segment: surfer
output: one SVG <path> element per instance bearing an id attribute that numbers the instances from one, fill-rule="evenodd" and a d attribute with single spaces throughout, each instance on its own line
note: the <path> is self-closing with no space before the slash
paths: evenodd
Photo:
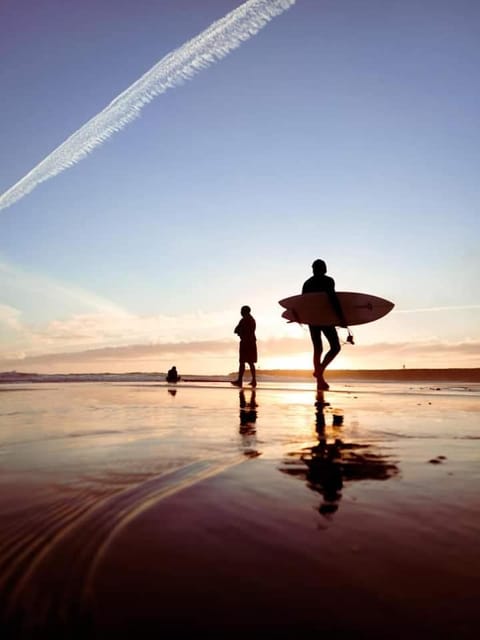
<path id="1" fill-rule="evenodd" d="M 180 380 L 180 376 L 179 376 L 175 365 L 168 371 L 166 378 L 166 381 L 170 383 L 175 383 L 179 381 Z"/>
<path id="2" fill-rule="evenodd" d="M 256 324 L 255 320 L 251 314 L 251 308 L 245 304 L 240 311 L 242 318 L 234 330 L 234 333 L 238 335 L 240 339 L 239 348 L 239 368 L 237 380 L 230 382 L 235 386 L 242 387 L 246 363 L 248 363 L 251 374 L 251 380 L 250 385 L 256 388 L 256 373 L 255 364 L 257 361 L 257 349 L 255 332 L 256 328 Z"/>
<path id="3" fill-rule="evenodd" d="M 313 375 L 317 378 L 317 388 L 321 390 L 326 390 L 330 388 L 324 377 L 324 372 L 326 368 L 338 354 L 341 349 L 340 343 L 337 331 L 335 326 L 325 326 L 309 325 L 309 329 L 313 346 L 313 361 L 314 371 Z M 341 320 L 340 326 L 346 326 L 344 319 L 343 312 L 335 291 L 335 284 L 333 278 L 326 275 L 327 269 L 326 263 L 322 259 L 317 259 L 312 263 L 313 276 L 305 281 L 302 288 L 302 294 L 309 293 L 325 292 L 328 295 L 332 305 Z M 322 341 L 322 332 L 329 344 L 329 350 L 322 359 L 323 346 Z"/>

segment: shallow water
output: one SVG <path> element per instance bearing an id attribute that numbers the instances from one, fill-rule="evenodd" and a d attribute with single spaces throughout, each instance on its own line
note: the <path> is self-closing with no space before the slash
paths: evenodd
<path id="1" fill-rule="evenodd" d="M 241 392 L 224 384 L 194 384 L 173 386 L 153 384 L 72 383 L 53 385 L 48 384 L 6 385 L 0 388 L 0 484 L 18 494 L 32 492 L 39 497 L 71 500 L 74 495 L 81 495 L 86 504 L 196 462 L 218 466 L 235 463 L 243 455 L 279 460 L 290 451 L 317 443 L 319 429 L 327 429 L 329 437 L 351 443 L 399 447 L 411 439 L 418 454 L 433 458 L 443 454 L 458 441 L 468 441 L 471 454 L 477 456 L 480 442 L 479 413 L 480 389 L 383 384 L 342 385 L 324 395 L 325 405 L 319 405 L 312 385 L 297 383 L 266 384 L 254 391 L 248 388 Z M 0 500 L 0 517 L 3 501 L 11 502 L 10 491 L 3 491 Z"/>
<path id="2" fill-rule="evenodd" d="M 370 517 L 387 513 L 395 520 L 400 503 L 407 514 L 413 503 L 420 512 L 435 503 L 429 524 L 413 521 L 407 525 L 419 534 L 426 526 L 432 539 L 444 530 L 447 537 L 461 530 L 466 542 L 478 523 L 477 493 L 480 487 L 480 386 L 372 384 L 368 383 L 342 384 L 318 398 L 311 383 L 262 383 L 256 391 L 247 388 L 242 392 L 223 383 L 202 383 L 173 385 L 142 383 L 6 384 L 0 387 L 0 616 L 15 628 L 18 610 L 42 620 L 38 584 L 52 584 L 52 602 L 81 602 L 85 588 L 115 535 L 160 501 L 252 460 L 266 469 L 270 494 L 278 500 L 291 494 L 300 506 L 305 499 L 317 514 L 317 528 L 337 527 L 339 535 L 360 502 Z M 240 472 L 238 480 L 253 506 L 260 489 L 248 483 Z M 307 489 L 299 503 L 297 493 Z"/>

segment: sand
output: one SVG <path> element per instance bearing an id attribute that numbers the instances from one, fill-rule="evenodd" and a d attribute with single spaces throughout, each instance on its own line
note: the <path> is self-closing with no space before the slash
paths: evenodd
<path id="1" fill-rule="evenodd" d="M 3 638 L 90 638 L 155 637 L 167 633 L 196 632 L 208 637 L 263 636 L 297 637 L 312 632 L 327 638 L 477 638 L 478 615 L 480 490 L 480 389 L 478 385 L 340 383 L 317 399 L 312 384 L 268 382 L 242 393 L 224 384 L 109 384 L 5 385 L 0 388 L 0 617 Z"/>

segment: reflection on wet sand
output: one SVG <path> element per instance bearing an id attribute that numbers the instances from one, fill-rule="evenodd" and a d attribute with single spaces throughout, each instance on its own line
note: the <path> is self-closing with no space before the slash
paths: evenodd
<path id="1" fill-rule="evenodd" d="M 319 391 L 316 396 L 315 409 L 315 426 L 318 440 L 316 444 L 291 453 L 282 461 L 281 472 L 297 477 L 305 481 L 308 488 L 321 494 L 324 499 L 317 511 L 327 518 L 338 510 L 345 482 L 364 480 L 386 480 L 398 474 L 399 470 L 396 464 L 389 461 L 389 457 L 375 451 L 374 445 L 350 443 L 344 442 L 340 436 L 344 420 L 343 412 L 336 409 L 326 409 L 331 406 L 325 401 L 323 392 Z M 331 418 L 331 426 L 327 426 L 327 418 Z"/>
<path id="2" fill-rule="evenodd" d="M 241 446 L 244 454 L 248 457 L 256 457 L 262 454 L 257 450 L 256 428 L 257 412 L 256 393 L 255 389 L 251 389 L 248 401 L 243 389 L 239 391 L 239 404 L 240 408 L 239 415 L 240 421 L 239 432 L 242 438 Z"/>

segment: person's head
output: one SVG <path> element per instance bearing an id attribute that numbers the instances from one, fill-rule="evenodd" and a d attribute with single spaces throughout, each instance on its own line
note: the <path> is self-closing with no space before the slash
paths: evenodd
<path id="1" fill-rule="evenodd" d="M 315 275 L 325 275 L 327 271 L 327 267 L 325 261 L 321 259 L 316 259 L 312 264 L 312 268 L 314 276 Z"/>
<path id="2" fill-rule="evenodd" d="M 243 307 L 242 305 L 240 312 L 242 316 L 243 318 L 251 313 L 251 309 L 248 305 L 244 305 Z"/>

